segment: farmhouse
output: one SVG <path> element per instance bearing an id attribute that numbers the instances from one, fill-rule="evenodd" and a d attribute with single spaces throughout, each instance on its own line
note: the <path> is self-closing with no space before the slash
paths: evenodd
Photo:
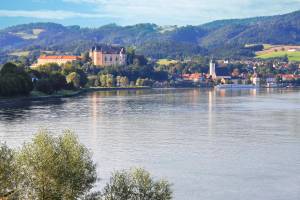
<path id="1" fill-rule="evenodd" d="M 125 65 L 126 63 L 126 53 L 125 48 L 121 47 L 117 47 L 102 45 L 104 46 L 96 46 L 91 49 L 89 55 L 92 60 L 94 65 L 97 66 L 103 67 L 108 66 Z"/>
<path id="2" fill-rule="evenodd" d="M 290 48 L 292 49 L 288 49 L 288 52 L 300 52 L 300 48 Z"/>

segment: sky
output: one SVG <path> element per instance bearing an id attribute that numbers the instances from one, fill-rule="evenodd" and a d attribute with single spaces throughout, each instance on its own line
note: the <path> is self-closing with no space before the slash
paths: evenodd
<path id="1" fill-rule="evenodd" d="M 113 23 L 120 25 L 130 25 L 140 23 L 154 23 L 160 25 L 177 25 L 181 26 L 188 25 L 198 25 L 209 22 L 214 20 L 223 19 L 242 18 L 258 16 L 265 16 L 282 14 L 298 10 L 300 10 L 300 0 L 134 0 L 42 0 L 1 0 L 0 11 L 0 28 L 3 28 L 14 25 L 35 22 L 53 22 L 68 25 L 79 25 L 83 27 L 98 27 L 102 25 Z"/>

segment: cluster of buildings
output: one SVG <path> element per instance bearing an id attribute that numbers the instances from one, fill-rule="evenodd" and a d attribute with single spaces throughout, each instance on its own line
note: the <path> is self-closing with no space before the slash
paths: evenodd
<path id="1" fill-rule="evenodd" d="M 229 71 L 226 67 L 216 67 L 216 62 L 213 60 L 211 60 L 209 66 L 209 70 L 207 73 L 199 74 L 201 73 L 187 74 L 183 74 L 180 78 L 185 81 L 201 82 L 210 81 L 223 82 L 224 84 L 227 80 L 231 80 L 232 78 L 232 77 Z"/>
<path id="2" fill-rule="evenodd" d="M 89 55 L 89 56 L 92 61 L 93 65 L 100 67 L 111 66 L 121 65 L 125 65 L 127 59 L 126 52 L 125 48 L 121 47 L 117 47 L 102 45 L 104 46 L 95 46 L 90 50 Z M 52 56 L 42 55 L 37 59 L 37 63 L 31 66 L 34 67 L 51 63 L 55 63 L 59 65 L 61 65 L 65 64 L 69 62 L 79 61 L 82 60 L 82 56 L 63 55 L 56 55 Z"/>
<path id="3" fill-rule="evenodd" d="M 177 77 L 177 80 L 205 83 L 209 82 L 241 84 L 247 84 L 260 85 L 261 79 L 256 72 L 256 66 L 261 66 L 265 64 L 264 61 L 248 60 L 241 61 L 227 60 L 211 60 L 209 64 L 209 69 L 207 73 L 182 74 L 181 77 Z M 108 66 L 127 65 L 127 55 L 125 47 L 120 47 L 104 45 L 98 45 L 91 48 L 89 52 L 89 57 L 93 65 L 102 68 Z M 53 56 L 42 55 L 37 59 L 37 63 L 36 63 L 31 67 L 34 67 L 51 63 L 55 63 L 59 65 L 65 64 L 69 62 L 80 61 L 83 59 L 81 56 L 65 55 L 51 55 Z M 251 68 L 251 76 L 249 80 L 249 74 L 243 74 L 236 76 L 230 73 L 227 67 L 225 67 L 229 64 L 245 64 Z M 295 80 L 300 79 L 300 75 L 288 74 L 280 74 L 278 75 L 271 75 L 267 77 L 265 81 L 267 85 L 271 85 L 277 82 L 278 78 L 284 81 Z M 273 68 L 276 69 L 287 68 L 289 64 L 285 62 L 278 62 L 273 64 Z M 290 49 L 294 50 L 298 51 L 298 49 Z"/>
<path id="4" fill-rule="evenodd" d="M 211 82 L 224 84 L 228 83 L 236 85 L 249 85 L 258 86 L 262 85 L 265 87 L 281 87 L 290 86 L 291 83 L 296 80 L 300 80 L 300 75 L 296 74 L 270 74 L 263 77 L 260 77 L 257 72 L 257 67 L 251 63 L 248 64 L 252 64 L 251 72 L 246 73 L 234 74 L 234 72 L 230 73 L 226 66 L 222 61 L 221 65 L 220 62 L 211 60 L 209 65 L 209 69 L 207 73 L 203 73 L 185 74 L 181 75 L 178 80 L 198 83 L 202 84 Z M 273 69 L 278 69 L 283 67 L 288 67 L 288 64 L 284 63 L 277 63 L 273 65 Z M 216 67 L 216 63 L 218 63 L 218 67 Z M 299 68 L 300 70 L 300 65 Z"/>

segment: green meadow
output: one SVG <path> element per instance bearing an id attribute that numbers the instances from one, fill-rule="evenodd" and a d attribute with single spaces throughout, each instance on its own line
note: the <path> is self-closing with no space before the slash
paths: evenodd
<path id="1" fill-rule="evenodd" d="M 300 61 L 300 52 L 293 52 L 283 51 L 279 51 L 277 52 L 268 52 L 262 53 L 256 56 L 256 58 L 266 59 L 279 58 L 284 57 L 286 54 L 288 57 L 289 61 Z"/>
<path id="2" fill-rule="evenodd" d="M 162 65 L 167 65 L 174 64 L 178 63 L 178 61 L 169 59 L 161 59 L 157 61 L 157 64 Z"/>

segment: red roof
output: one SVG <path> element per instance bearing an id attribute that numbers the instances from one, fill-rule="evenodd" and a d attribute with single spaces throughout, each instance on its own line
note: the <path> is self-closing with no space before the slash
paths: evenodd
<path id="1" fill-rule="evenodd" d="M 192 80 L 199 79 L 203 76 L 202 75 L 198 73 L 193 73 L 195 74 L 182 74 L 182 78 L 185 79 Z"/>
<path id="2" fill-rule="evenodd" d="M 80 59 L 80 56 L 40 56 L 39 59 L 51 59 L 56 60 L 60 59 L 69 60 L 75 60 Z"/>
<path id="3" fill-rule="evenodd" d="M 285 79 L 300 79 L 300 75 L 288 74 L 282 74 L 278 75 Z"/>

